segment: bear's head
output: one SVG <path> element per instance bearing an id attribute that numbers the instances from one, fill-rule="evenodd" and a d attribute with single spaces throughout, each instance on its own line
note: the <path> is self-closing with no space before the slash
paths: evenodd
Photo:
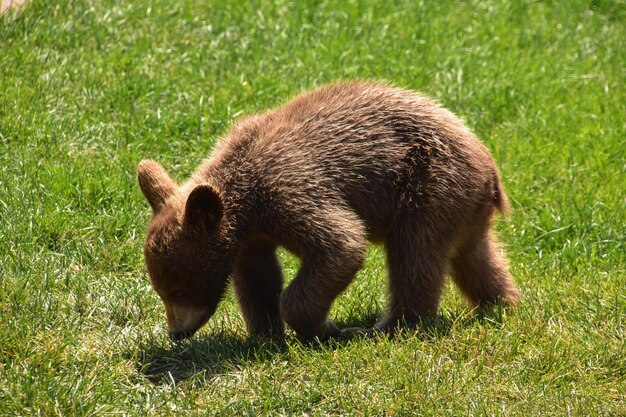
<path id="1" fill-rule="evenodd" d="M 230 245 L 225 232 L 227 228 L 221 196 L 215 188 L 207 184 L 197 185 L 189 190 L 178 186 L 158 163 L 145 159 L 138 166 L 138 180 L 142 191 L 152 208 L 153 216 L 144 245 L 144 255 L 152 285 L 165 304 L 170 338 L 176 340 L 192 336 L 213 314 L 226 288 L 232 264 Z"/>

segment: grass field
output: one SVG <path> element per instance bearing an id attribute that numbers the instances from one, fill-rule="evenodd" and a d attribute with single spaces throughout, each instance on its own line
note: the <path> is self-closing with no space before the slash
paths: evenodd
<path id="1" fill-rule="evenodd" d="M 21 11 L 0 17 L 0 415 L 397 415 L 626 415 L 626 4 L 622 1 L 394 1 L 375 3 L 368 1 L 247 2 L 174 0 L 98 1 L 34 1 Z M 447 286 L 438 325 L 391 339 L 355 340 L 345 344 L 303 346 L 289 333 L 285 346 L 248 339 L 231 292 L 209 324 L 191 340 L 175 344 L 167 339 L 163 305 L 149 284 L 142 257 L 143 236 L 151 213 L 135 181 L 136 164 L 143 158 L 157 158 L 180 180 L 190 174 L 223 132 L 241 115 L 276 106 L 299 92 L 329 81 L 358 78 L 382 79 L 429 94 L 462 117 L 492 151 L 513 205 L 512 217 L 496 226 L 508 247 L 513 272 L 525 298 L 518 308 L 476 316 L 451 284 Z M 385 306 L 385 261 L 381 248 L 371 247 L 365 269 L 332 309 L 331 316 L 340 325 L 370 324 Z M 297 260 L 285 253 L 281 254 L 288 278 L 297 270 Z"/>

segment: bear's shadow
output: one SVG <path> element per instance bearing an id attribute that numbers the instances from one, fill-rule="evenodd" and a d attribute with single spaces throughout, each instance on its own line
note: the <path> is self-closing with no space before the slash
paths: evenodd
<path id="1" fill-rule="evenodd" d="M 286 355 L 289 351 L 289 346 L 300 345 L 312 350 L 330 349 L 339 350 L 344 348 L 354 341 L 367 339 L 367 336 L 357 334 L 338 340 L 327 342 L 311 342 L 303 345 L 291 334 L 283 341 L 270 340 L 239 335 L 224 330 L 213 334 L 195 336 L 191 339 L 167 344 L 152 342 L 143 345 L 137 365 L 138 371 L 154 384 L 177 384 L 198 377 L 206 382 L 214 376 L 231 372 L 241 365 L 268 362 L 278 355 Z M 404 329 L 394 336 L 377 335 L 372 338 L 373 344 L 378 337 L 391 337 L 395 338 L 416 337 L 426 342 L 439 340 L 448 336 L 453 328 L 457 329 L 471 326 L 477 323 L 481 325 L 502 325 L 502 312 L 499 307 L 492 311 L 467 315 L 466 313 L 439 316 L 435 322 L 423 323 L 418 329 Z M 376 320 L 375 316 L 357 321 L 351 320 L 338 320 L 334 322 L 341 328 L 348 328 L 353 326 L 370 327 Z"/>
<path id="2" fill-rule="evenodd" d="M 177 384 L 198 376 L 204 379 L 209 379 L 215 375 L 226 373 L 245 363 L 256 363 L 268 361 L 276 355 L 287 352 L 287 344 L 283 342 L 251 338 L 221 332 L 217 334 L 195 336 L 191 339 L 167 344 L 149 344 L 142 347 L 139 360 L 137 364 L 138 371 L 154 384 Z"/>

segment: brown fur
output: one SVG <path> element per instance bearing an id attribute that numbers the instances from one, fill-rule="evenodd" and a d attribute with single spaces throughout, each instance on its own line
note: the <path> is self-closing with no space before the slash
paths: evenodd
<path id="1" fill-rule="evenodd" d="M 376 327 L 389 331 L 401 322 L 412 324 L 437 313 L 445 272 L 451 267 L 451 275 L 469 301 L 480 307 L 500 300 L 514 305 L 520 296 L 510 277 L 504 257 L 489 227 L 495 210 L 507 211 L 508 203 L 489 152 L 453 114 L 421 95 L 379 83 L 356 82 L 333 85 L 299 96 L 277 110 L 247 118 L 237 123 L 190 180 L 179 188 L 155 161 L 141 161 L 138 174 L 141 189 L 155 212 L 145 243 L 145 259 L 154 287 L 165 303 L 172 338 L 191 336 L 213 313 L 231 277 L 249 332 L 262 335 L 282 335 L 285 320 L 303 339 L 337 336 L 341 332 L 326 318 L 334 299 L 349 285 L 358 270 L 363 266 L 367 241 L 382 243 L 386 247 L 389 269 L 390 307 L 386 318 Z M 303 259 L 300 271 L 285 291 L 275 249 L 283 246 Z"/>

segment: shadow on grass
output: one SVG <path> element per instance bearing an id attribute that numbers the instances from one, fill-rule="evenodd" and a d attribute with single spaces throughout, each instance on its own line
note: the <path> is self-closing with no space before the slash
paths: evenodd
<path id="1" fill-rule="evenodd" d="M 393 331 L 393 335 L 387 335 L 379 333 L 374 333 L 373 337 L 387 337 L 396 338 L 417 337 L 427 341 L 435 341 L 446 337 L 455 329 L 461 329 L 470 327 L 476 324 L 483 326 L 501 327 L 504 323 L 505 311 L 509 308 L 498 302 L 482 309 L 464 310 L 456 312 L 447 311 L 431 319 L 426 319 L 415 325 L 401 325 Z M 367 329 L 371 329 L 376 322 L 375 318 L 356 318 L 353 320 L 337 321 L 336 324 L 343 329 L 353 326 L 361 327 Z M 355 335 L 347 338 L 348 341 L 355 338 L 363 338 L 364 336 L 357 333 Z M 370 339 L 372 335 L 370 331 L 369 335 Z"/>
<path id="2" fill-rule="evenodd" d="M 267 361 L 276 355 L 286 353 L 288 345 L 284 342 L 273 341 L 256 338 L 243 338 L 233 335 L 222 333 L 200 337 L 195 336 L 191 339 L 171 343 L 164 345 L 160 343 L 144 344 L 139 348 L 141 352 L 137 366 L 140 373 L 155 384 L 177 384 L 193 377 L 200 376 L 207 378 L 217 374 L 223 374 L 244 363 L 258 363 Z"/>
<path id="3" fill-rule="evenodd" d="M 339 350 L 355 342 L 372 339 L 375 344 L 377 338 L 401 339 L 409 337 L 417 337 L 426 342 L 435 342 L 447 337 L 455 329 L 467 328 L 476 324 L 499 327 L 503 324 L 503 308 L 497 304 L 491 310 L 478 312 L 466 311 L 453 314 L 448 312 L 431 321 L 423 322 L 417 327 L 402 327 L 392 335 L 377 333 L 368 335 L 355 333 L 339 339 L 326 342 L 317 341 L 302 343 L 293 336 L 287 336 L 286 341 L 279 341 L 256 338 L 244 338 L 224 331 L 217 334 L 202 336 L 165 345 L 155 342 L 144 343 L 140 348 L 140 356 L 137 365 L 138 371 L 154 384 L 177 384 L 198 376 L 207 381 L 214 375 L 227 373 L 240 365 L 268 362 L 278 355 L 286 355 L 291 347 L 300 346 L 313 351 L 328 349 Z M 335 321 L 340 328 L 358 327 L 371 328 L 376 321 L 376 315 L 369 317 L 351 318 Z"/>

